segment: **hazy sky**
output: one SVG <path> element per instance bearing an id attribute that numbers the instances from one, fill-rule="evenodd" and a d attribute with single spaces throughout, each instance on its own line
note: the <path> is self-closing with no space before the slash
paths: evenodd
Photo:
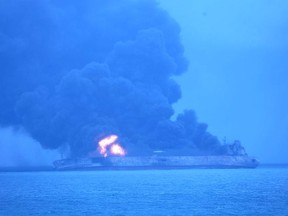
<path id="1" fill-rule="evenodd" d="M 186 0 L 160 0 L 161 5 L 168 10 L 171 14 L 180 24 L 182 28 L 182 37 L 185 48 L 186 55 L 190 61 L 189 71 L 183 76 L 177 79 L 182 86 L 183 98 L 175 106 L 177 111 L 187 108 L 195 109 L 200 120 L 209 124 L 209 130 L 221 139 L 226 136 L 227 141 L 236 139 L 240 140 L 250 155 L 255 155 L 261 162 L 288 162 L 288 104 L 287 100 L 288 84 L 288 76 L 287 72 L 288 64 L 287 58 L 288 54 L 288 2 L 284 0 L 269 1 L 265 0 L 204 0 L 200 1 Z"/>

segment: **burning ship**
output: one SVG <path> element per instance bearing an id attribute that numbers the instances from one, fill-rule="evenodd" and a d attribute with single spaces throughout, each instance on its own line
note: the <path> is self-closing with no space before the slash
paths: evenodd
<path id="1" fill-rule="evenodd" d="M 191 156 L 167 156 L 162 154 L 162 151 L 156 151 L 150 156 L 127 156 L 127 153 L 123 147 L 117 142 L 118 136 L 116 135 L 111 135 L 99 141 L 97 150 L 99 154 L 95 157 L 93 153 L 89 157 L 81 158 L 74 158 L 58 160 L 54 162 L 54 167 L 58 170 L 90 170 L 113 169 L 178 169 L 201 168 L 255 168 L 258 166 L 258 162 L 255 158 L 248 156 L 242 147 L 243 152 L 227 155 Z M 232 148 L 237 148 L 237 142 Z"/>

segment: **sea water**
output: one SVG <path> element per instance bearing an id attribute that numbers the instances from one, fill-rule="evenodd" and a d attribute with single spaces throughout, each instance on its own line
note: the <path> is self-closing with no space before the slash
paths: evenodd
<path id="1" fill-rule="evenodd" d="M 288 216 L 288 168 L 258 168 L 256 169 L 202 169 L 180 170 L 151 170 L 129 171 L 80 171 L 58 172 L 0 172 L 0 216 L 45 215 L 114 215 L 120 216 L 157 215 L 161 216 L 176 215 L 278 215 Z"/>

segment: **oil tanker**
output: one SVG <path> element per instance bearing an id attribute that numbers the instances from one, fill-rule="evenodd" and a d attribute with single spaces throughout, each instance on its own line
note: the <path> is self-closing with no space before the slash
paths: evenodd
<path id="1" fill-rule="evenodd" d="M 96 151 L 92 152 L 89 157 L 64 159 L 55 161 L 54 166 L 56 170 L 81 170 L 126 169 L 176 169 L 199 168 L 256 168 L 259 163 L 255 158 L 248 156 L 244 148 L 239 141 L 235 141 L 232 145 L 223 145 L 225 148 L 225 155 L 212 155 L 198 156 L 184 155 L 172 156 L 161 150 L 151 152 L 149 155 L 143 156 L 128 156 L 124 148 L 117 142 L 118 136 L 113 134 L 104 138 L 98 142 L 98 147 Z"/>
<path id="2" fill-rule="evenodd" d="M 123 157 L 119 156 L 99 157 L 91 157 L 70 159 L 66 159 L 58 160 L 54 162 L 54 166 L 56 170 L 102 170 L 111 169 L 116 170 L 123 169 L 127 170 L 134 169 L 180 169 L 203 168 L 256 168 L 259 163 L 255 158 L 246 155 L 236 156 L 229 155 L 219 156 L 162 156 L 155 155 L 151 156 L 127 156 Z"/>

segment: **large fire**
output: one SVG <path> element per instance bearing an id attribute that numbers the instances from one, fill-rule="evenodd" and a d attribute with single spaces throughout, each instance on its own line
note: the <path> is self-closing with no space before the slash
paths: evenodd
<path id="1" fill-rule="evenodd" d="M 118 136 L 116 135 L 111 135 L 104 138 L 98 142 L 99 147 L 98 148 L 99 153 L 105 157 L 106 157 L 111 154 L 114 155 L 118 155 L 122 156 L 126 155 L 126 152 L 120 144 L 116 143 Z"/>

